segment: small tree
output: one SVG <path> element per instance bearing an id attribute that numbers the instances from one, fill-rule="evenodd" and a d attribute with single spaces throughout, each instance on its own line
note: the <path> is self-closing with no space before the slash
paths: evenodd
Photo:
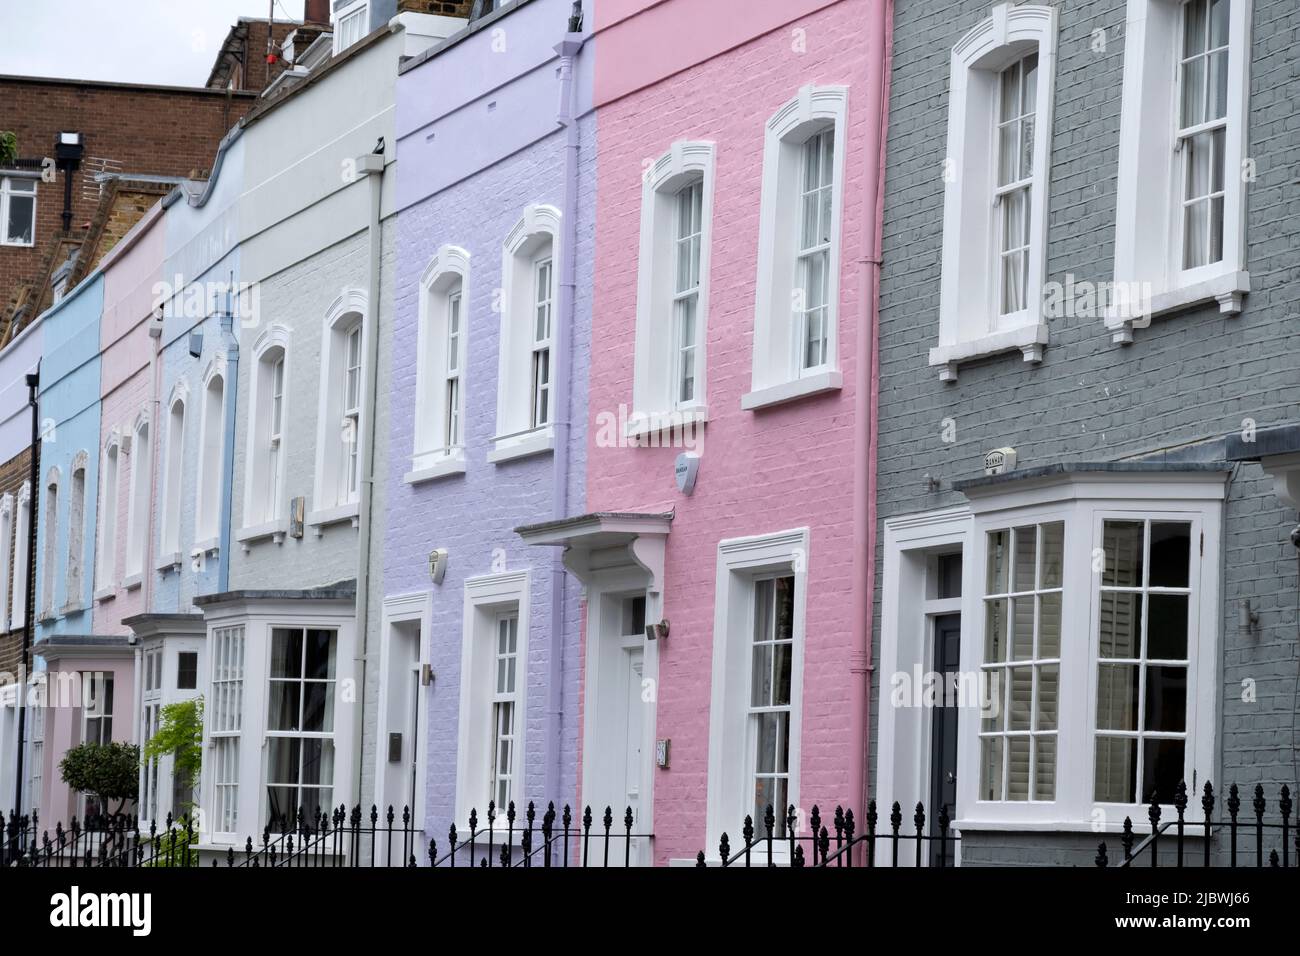
<path id="1" fill-rule="evenodd" d="M 145 745 L 143 755 L 146 763 L 170 755 L 174 757 L 173 768 L 174 777 L 185 785 L 186 792 L 192 793 L 201 769 L 203 724 L 203 697 L 166 705 L 161 709 L 159 729 Z M 174 809 L 177 818 L 194 807 L 192 800 Z"/>
<path id="2" fill-rule="evenodd" d="M 7 131 L 0 131 L 0 165 L 11 165 L 17 160 L 17 137 L 13 132 Z"/>
<path id="3" fill-rule="evenodd" d="M 114 815 L 121 813 L 128 802 L 136 800 L 138 795 L 138 774 L 141 754 L 137 745 L 120 742 L 106 744 L 86 743 L 68 750 L 59 765 L 63 781 L 74 790 L 98 797 L 101 805 L 106 811 L 110 801 L 119 801 Z"/>

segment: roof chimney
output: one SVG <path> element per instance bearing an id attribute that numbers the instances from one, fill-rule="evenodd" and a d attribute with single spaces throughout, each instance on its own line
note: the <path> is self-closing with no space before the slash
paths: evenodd
<path id="1" fill-rule="evenodd" d="M 330 22 L 330 0 L 305 0 L 304 22 L 308 24 L 316 24 L 328 26 Z"/>

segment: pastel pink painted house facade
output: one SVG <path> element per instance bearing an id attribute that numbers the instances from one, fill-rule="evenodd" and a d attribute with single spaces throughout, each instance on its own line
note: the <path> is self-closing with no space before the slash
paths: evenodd
<path id="1" fill-rule="evenodd" d="M 805 837 L 814 803 L 828 819 L 837 805 L 863 813 L 868 719 L 872 498 L 872 411 L 879 177 L 889 6 L 881 0 L 731 0 L 705 5 L 680 1 L 608 0 L 596 9 L 597 209 L 586 516 L 523 531 L 526 541 L 566 546 L 566 564 L 586 588 L 579 797 L 596 812 L 636 801 L 643 862 L 692 864 L 700 847 L 715 862 L 723 832 L 737 851 L 746 814 L 763 837 L 765 810 L 773 805 L 778 842 L 793 828 Z"/>

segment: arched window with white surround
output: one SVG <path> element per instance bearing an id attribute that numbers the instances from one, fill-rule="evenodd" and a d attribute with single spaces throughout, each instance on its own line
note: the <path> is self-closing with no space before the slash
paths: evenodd
<path id="1" fill-rule="evenodd" d="M 443 245 L 426 268 L 420 280 L 417 370 L 417 393 L 412 471 L 406 476 L 409 482 L 464 472 L 465 375 L 467 347 L 470 253 L 459 246 Z"/>
<path id="2" fill-rule="evenodd" d="M 701 421 L 707 419 L 705 333 L 707 319 L 715 156 L 714 143 L 680 141 L 646 170 L 643 176 L 633 405 L 636 416 L 629 426 L 634 433 L 654 429 L 657 424 L 683 424 L 683 419 Z"/>
<path id="3" fill-rule="evenodd" d="M 29 593 L 28 558 L 31 512 L 31 488 L 29 483 L 23 482 L 17 498 L 13 555 L 12 592 L 9 626 L 14 629 L 25 626 Z"/>
<path id="4" fill-rule="evenodd" d="M 124 582 L 129 588 L 138 585 L 142 579 L 152 497 L 152 451 L 149 421 L 146 413 L 140 412 L 132 427 L 130 453 L 131 470 L 129 491 L 128 520 L 124 573 Z"/>
<path id="5" fill-rule="evenodd" d="M 285 512 L 284 493 L 284 465 L 286 450 L 286 387 L 289 380 L 289 332 L 284 326 L 274 325 L 263 331 L 254 344 L 249 387 L 250 395 L 248 420 L 243 523 L 245 530 L 254 530 L 280 522 Z"/>
<path id="6" fill-rule="evenodd" d="M 208 551 L 215 547 L 220 528 L 224 438 L 225 425 L 224 376 L 214 362 L 205 375 L 201 400 L 200 444 L 195 537 L 198 546 Z"/>
<path id="7" fill-rule="evenodd" d="M 176 566 L 180 559 L 182 498 L 183 494 L 184 437 L 186 422 L 186 400 L 189 396 L 185 390 L 179 389 L 174 392 L 168 408 L 166 441 L 163 450 L 164 469 L 159 564 L 160 568 Z"/>
<path id="8" fill-rule="evenodd" d="M 14 498 L 10 493 L 0 497 L 0 633 L 10 630 L 11 621 L 6 598 L 10 590 L 11 569 L 16 560 L 15 556 L 19 550 L 19 543 L 13 535 L 14 521 Z"/>
<path id="9" fill-rule="evenodd" d="M 361 414 L 366 378 L 364 366 L 364 340 L 367 305 L 365 292 L 350 288 L 334 302 L 326 314 L 323 331 L 313 512 L 307 520 L 317 526 L 340 520 L 355 519 L 360 495 L 360 452 L 364 422 Z"/>
<path id="10" fill-rule="evenodd" d="M 1245 249 L 1246 193 L 1254 169 L 1247 147 L 1252 0 L 1128 0 L 1124 39 L 1124 76 L 1119 145 L 1114 273 L 1117 289 L 1130 290 L 1138 305 L 1124 310 L 1112 309 L 1106 320 L 1116 342 L 1131 343 L 1133 328 L 1146 326 L 1154 316 L 1201 304 L 1216 303 L 1223 315 L 1237 315 L 1250 288 Z"/>
<path id="11" fill-rule="evenodd" d="M 488 461 L 499 462 L 550 451 L 553 447 L 557 403 L 566 399 L 554 393 L 556 300 L 561 213 L 550 205 L 530 205 L 507 237 L 503 250 L 502 290 L 503 294 L 499 360 L 497 432 Z"/>
<path id="12" fill-rule="evenodd" d="M 88 455 L 83 449 L 74 457 L 71 469 L 69 487 L 69 529 L 66 571 L 66 594 L 65 607 L 67 611 L 77 611 L 83 609 L 83 593 L 85 550 L 85 534 Z"/>
<path id="13" fill-rule="evenodd" d="M 1000 353 L 1020 351 L 1025 362 L 1038 363 L 1049 336 L 1042 302 L 1046 264 L 1048 185 L 1057 22 L 1055 7 L 1001 4 L 957 43 L 952 50 L 947 153 L 944 162 L 945 198 L 938 345 L 930 350 L 929 362 L 945 381 L 955 381 L 960 362 Z"/>
<path id="14" fill-rule="evenodd" d="M 838 359 L 838 312 L 842 206 L 848 89 L 844 86 L 806 86 L 767 121 L 765 132 L 751 391 L 742 397 L 742 408 L 754 409 L 837 389 L 843 384 Z"/>
<path id="15" fill-rule="evenodd" d="M 52 467 L 47 474 L 45 484 L 45 504 L 43 528 L 43 543 L 41 593 L 41 616 L 50 619 L 55 613 L 56 580 L 58 576 L 58 550 L 60 495 L 61 474 L 57 467 Z"/>
<path id="16" fill-rule="evenodd" d="M 121 443 L 118 431 L 114 428 L 105 444 L 102 468 L 102 494 L 99 509 L 99 530 L 97 536 L 97 555 L 95 588 L 97 596 L 110 594 L 116 589 L 116 562 L 118 538 L 119 491 Z"/>

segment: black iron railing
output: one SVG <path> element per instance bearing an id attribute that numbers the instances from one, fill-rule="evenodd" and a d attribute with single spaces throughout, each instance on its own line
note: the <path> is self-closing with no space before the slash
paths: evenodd
<path id="1" fill-rule="evenodd" d="M 1281 785 L 1274 817 L 1269 814 L 1270 807 L 1262 784 L 1255 787 L 1250 807 L 1254 820 L 1242 819 L 1242 801 L 1237 784 L 1230 786 L 1225 804 L 1227 818 L 1215 818 L 1217 800 L 1213 786 L 1207 780 L 1202 791 L 1200 820 L 1187 817 L 1188 793 L 1185 781 L 1176 787 L 1173 803 L 1175 819 L 1162 821 L 1163 809 L 1153 798 L 1147 812 L 1151 833 L 1139 840 L 1130 817 L 1125 818 L 1120 842 L 1123 852 L 1119 867 L 1172 865 L 1176 867 L 1212 865 L 1234 867 L 1245 866 L 1289 868 L 1300 865 L 1300 831 L 1292 823 L 1293 802 L 1291 788 Z M 1100 842 L 1095 862 L 1098 867 L 1108 867 L 1110 863 L 1108 843 Z M 1187 843 L 1192 837 L 1200 841 L 1199 851 Z"/>

